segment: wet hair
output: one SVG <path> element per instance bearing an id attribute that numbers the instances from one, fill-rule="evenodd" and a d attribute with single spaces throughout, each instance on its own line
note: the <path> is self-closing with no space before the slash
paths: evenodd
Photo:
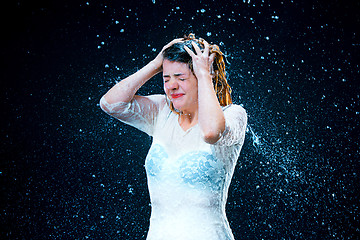
<path id="1" fill-rule="evenodd" d="M 213 77 L 213 81 L 217 97 L 221 106 L 226 106 L 232 104 L 231 93 L 231 88 L 227 82 L 226 76 L 225 65 L 225 57 L 217 45 L 213 44 L 214 45 L 210 45 L 210 54 L 215 52 L 215 56 L 214 60 L 211 73 Z M 186 46 L 193 51 L 195 51 L 192 42 L 196 43 L 202 51 L 205 49 L 204 40 L 200 38 L 196 39 L 194 34 L 190 33 L 188 36 L 184 36 L 184 41 L 176 43 L 164 50 L 163 55 L 164 59 L 171 61 L 180 62 L 188 64 L 193 73 L 193 69 L 192 58 L 185 50 L 184 46 Z M 175 112 L 177 112 L 174 107 L 172 103 L 170 103 L 170 109 Z"/>

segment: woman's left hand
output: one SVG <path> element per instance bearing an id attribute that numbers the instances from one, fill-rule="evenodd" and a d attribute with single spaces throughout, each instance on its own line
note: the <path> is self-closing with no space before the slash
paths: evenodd
<path id="1" fill-rule="evenodd" d="M 204 49 L 202 52 L 198 45 L 193 42 L 194 51 L 192 51 L 187 47 L 185 45 L 185 49 L 192 58 L 193 63 L 193 67 L 194 73 L 198 80 L 198 120 L 201 131 L 203 135 L 203 138 L 206 143 L 213 144 L 217 142 L 220 138 L 225 129 L 225 118 L 224 114 L 217 97 L 216 91 L 215 91 L 211 73 L 212 71 L 212 65 L 215 58 L 215 53 L 210 54 L 210 47 L 208 43 L 204 40 Z"/>
<path id="2" fill-rule="evenodd" d="M 197 44 L 193 41 L 192 44 L 194 48 L 195 52 L 194 52 L 189 48 L 186 46 L 184 46 L 185 49 L 192 58 L 193 63 L 193 67 L 194 73 L 198 79 L 202 77 L 203 76 L 210 76 L 212 71 L 211 70 L 213 62 L 215 57 L 215 53 L 210 54 L 210 45 L 204 39 L 204 44 L 205 46 L 203 52 L 201 50 Z"/>

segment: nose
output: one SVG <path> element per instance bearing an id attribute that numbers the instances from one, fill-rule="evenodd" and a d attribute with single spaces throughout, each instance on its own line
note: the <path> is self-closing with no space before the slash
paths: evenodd
<path id="1" fill-rule="evenodd" d="M 165 87 L 170 90 L 176 90 L 178 88 L 178 84 L 176 80 L 171 78 L 170 80 L 165 83 Z"/>

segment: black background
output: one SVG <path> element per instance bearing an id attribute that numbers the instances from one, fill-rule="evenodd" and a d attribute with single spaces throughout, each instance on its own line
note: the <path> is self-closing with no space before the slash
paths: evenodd
<path id="1" fill-rule="evenodd" d="M 153 58 L 167 42 L 190 32 L 220 45 L 229 62 L 228 73 L 235 103 L 243 105 L 249 115 L 249 125 L 245 143 L 233 179 L 229 194 L 227 214 L 236 239 L 355 239 L 359 234 L 359 97 L 360 1 L 247 1 L 150 1 L 21 1 L 3 4 L 1 26 L 1 159 L 0 172 L 1 194 L 0 239 L 145 239 L 149 223 L 150 207 L 143 164 L 151 140 L 148 136 L 109 117 L 101 111 L 98 105 L 99 99 L 113 84 L 140 68 Z M 140 90 L 141 94 L 162 93 L 162 79 L 157 76 Z"/>

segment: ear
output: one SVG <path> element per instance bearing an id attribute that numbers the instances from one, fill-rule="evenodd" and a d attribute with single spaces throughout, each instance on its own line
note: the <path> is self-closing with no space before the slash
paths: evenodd
<path id="1" fill-rule="evenodd" d="M 212 66 L 213 63 L 216 55 L 215 51 L 213 54 L 212 52 L 210 56 L 209 57 L 209 61 Z"/>
<path id="2" fill-rule="evenodd" d="M 214 61 L 216 54 L 217 53 L 212 53 L 209 57 L 210 68 L 209 70 L 211 75 L 214 77 L 215 73 L 214 68 Z"/>
<path id="3" fill-rule="evenodd" d="M 215 73 L 214 69 L 213 64 L 211 64 L 210 69 L 210 74 L 213 78 L 215 74 Z"/>

